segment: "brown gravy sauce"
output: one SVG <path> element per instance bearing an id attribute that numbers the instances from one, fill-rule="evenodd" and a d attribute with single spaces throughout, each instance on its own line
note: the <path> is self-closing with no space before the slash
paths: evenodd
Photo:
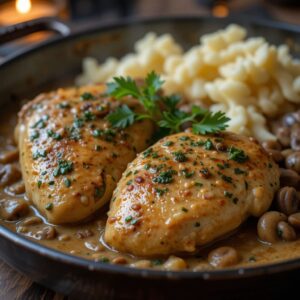
<path id="1" fill-rule="evenodd" d="M 168 258 L 145 259 L 133 257 L 127 254 L 119 253 L 108 248 L 102 238 L 105 227 L 108 205 L 94 215 L 93 219 L 83 224 L 63 226 L 50 225 L 29 202 L 29 201 L 23 193 L 17 195 L 11 192 L 8 186 L 3 186 L 0 191 L 0 201 L 9 201 L 15 199 L 25 199 L 29 205 L 29 211 L 23 216 L 12 221 L 5 220 L 0 215 L 0 224 L 21 235 L 29 239 L 48 247 L 53 248 L 59 251 L 97 261 L 111 263 L 128 265 L 134 267 L 165 269 L 164 263 Z M 187 265 L 187 269 L 195 271 L 200 270 L 214 269 L 208 262 L 207 258 L 209 251 L 221 246 L 229 246 L 236 249 L 240 257 L 240 262 L 233 267 L 250 266 L 271 263 L 293 258 L 300 257 L 300 242 L 299 235 L 297 240 L 292 242 L 284 242 L 282 241 L 272 245 L 265 244 L 258 240 L 256 231 L 257 219 L 250 219 L 232 235 L 217 242 L 212 245 L 202 249 L 196 254 L 189 256 L 176 255 L 183 258 Z M 13 133 L 16 122 L 17 108 L 9 107 L 0 116 L 0 152 L 13 149 Z M 4 166 L 0 164 L 0 168 Z"/>

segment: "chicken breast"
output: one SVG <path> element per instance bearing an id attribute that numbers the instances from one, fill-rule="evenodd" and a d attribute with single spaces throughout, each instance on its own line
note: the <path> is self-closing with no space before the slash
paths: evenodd
<path id="1" fill-rule="evenodd" d="M 111 199 L 111 195 L 128 163 L 134 159 L 137 153 L 147 148 L 154 129 L 153 124 L 149 121 L 138 122 L 124 130 L 117 130 L 110 128 L 110 124 L 105 118 L 110 111 L 125 103 L 134 110 L 141 111 L 141 107 L 137 100 L 129 99 L 120 101 L 102 96 L 106 86 L 100 85 L 78 88 L 62 89 L 41 95 L 23 107 L 19 115 L 19 124 L 16 131 L 20 150 L 20 162 L 27 195 L 42 214 L 46 216 L 49 221 L 57 224 L 75 222 L 85 219 Z"/>
<path id="2" fill-rule="evenodd" d="M 112 199 L 105 234 L 105 240 L 112 248 L 138 256 L 149 256 L 166 255 L 181 252 L 194 252 L 197 246 L 205 245 L 229 233 L 235 229 L 249 216 L 261 216 L 269 207 L 275 192 L 279 186 L 279 168 L 256 141 L 251 138 L 231 133 L 223 133 L 216 136 L 201 136 L 190 133 L 180 133 L 164 138 L 138 156 L 128 167 L 117 186 Z"/>

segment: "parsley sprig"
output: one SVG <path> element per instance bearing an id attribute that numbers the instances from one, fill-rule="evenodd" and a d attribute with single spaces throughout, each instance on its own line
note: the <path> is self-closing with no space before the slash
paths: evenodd
<path id="1" fill-rule="evenodd" d="M 107 94 L 118 99 L 129 96 L 135 98 L 144 106 L 145 113 L 135 113 L 128 105 L 124 104 L 108 115 L 107 118 L 113 127 L 118 128 L 125 128 L 131 125 L 138 120 L 149 119 L 155 122 L 160 129 L 164 129 L 168 134 L 180 132 L 184 124 L 190 123 L 194 133 L 199 134 L 203 134 L 216 133 L 220 131 L 225 130 L 228 125 L 229 118 L 224 113 L 219 111 L 215 113 L 209 111 L 198 106 L 193 106 L 191 112 L 186 112 L 178 108 L 181 99 L 178 95 L 163 96 L 160 91 L 164 81 L 153 70 L 145 79 L 144 84 L 140 86 L 131 77 L 114 77 L 112 82 L 107 84 Z"/>

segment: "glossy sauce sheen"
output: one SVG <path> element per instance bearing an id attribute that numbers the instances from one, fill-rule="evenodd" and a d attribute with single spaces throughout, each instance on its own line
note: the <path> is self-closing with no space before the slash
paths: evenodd
<path id="1" fill-rule="evenodd" d="M 45 219 L 41 216 L 33 206 L 30 206 L 30 210 L 28 214 L 14 221 L 8 221 L 0 220 L 1 224 L 18 233 L 46 246 L 71 254 L 89 259 L 119 264 L 123 264 L 138 267 L 147 267 L 161 269 L 167 267 L 163 263 L 169 258 L 165 257 L 159 257 L 151 259 L 136 258 L 128 255 L 110 250 L 103 241 L 103 234 L 107 217 L 108 206 L 104 207 L 94 215 L 92 220 L 88 221 L 84 224 L 76 225 L 56 225 L 48 224 Z M 195 254 L 188 257 L 177 255 L 184 259 L 189 269 L 194 271 L 213 268 L 207 261 L 207 256 L 209 251 L 220 246 L 230 246 L 236 249 L 241 258 L 240 262 L 234 267 L 243 266 L 251 266 L 259 264 L 269 263 L 290 258 L 299 257 L 300 249 L 300 239 L 293 242 L 279 242 L 271 246 L 258 241 L 256 230 L 257 219 L 250 219 L 240 228 L 229 236 L 212 245 L 205 248 L 201 249 Z M 0 115 L 0 151 L 12 149 L 12 139 L 16 118 L 17 108 L 13 109 L 7 109 L 5 114 Z M 1 201 L 24 198 L 28 202 L 24 194 L 13 195 L 7 186 L 1 190 L 0 197 Z M 43 238 L 41 232 L 46 226 L 50 226 L 56 229 L 56 234 L 48 239 Z M 29 225 L 27 219 L 34 216 L 41 218 L 41 223 Z"/>

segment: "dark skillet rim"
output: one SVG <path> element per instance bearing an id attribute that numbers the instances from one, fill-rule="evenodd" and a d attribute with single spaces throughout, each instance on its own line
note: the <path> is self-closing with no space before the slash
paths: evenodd
<path id="1" fill-rule="evenodd" d="M 0 63 L 0 68 L 4 68 L 11 63 L 44 48 L 68 41 L 87 34 L 99 33 L 113 30 L 124 27 L 131 27 L 140 24 L 147 24 L 165 22 L 181 22 L 203 20 L 223 20 L 227 23 L 236 23 L 244 26 L 249 25 L 254 25 L 263 26 L 274 29 L 284 30 L 288 32 L 300 33 L 300 26 L 281 22 L 265 20 L 261 18 L 249 18 L 248 16 L 238 17 L 216 18 L 209 16 L 197 16 L 192 15 L 188 16 L 182 16 L 175 16 L 140 18 L 134 18 L 121 21 L 104 24 L 95 25 L 87 29 L 82 30 L 78 29 L 65 36 L 58 36 L 45 41 L 14 53 L 15 54 L 10 55 Z"/>
<path id="2" fill-rule="evenodd" d="M 20 247 L 52 260 L 56 261 L 86 270 L 92 272 L 99 272 L 151 279 L 168 279 L 172 280 L 189 279 L 218 280 L 225 280 L 245 278 L 280 273 L 278 272 L 291 271 L 300 268 L 300 258 L 291 259 L 276 263 L 257 266 L 220 270 L 199 271 L 195 272 L 191 271 L 169 271 L 149 269 L 139 269 L 93 261 L 83 258 L 70 255 L 41 245 L 34 241 L 28 239 L 10 230 L 4 226 L 0 225 L 0 235 L 6 239 Z M 118 29 L 126 26 L 134 26 L 138 24 L 147 24 L 163 22 L 181 22 L 208 19 L 214 20 L 215 18 L 211 17 L 193 16 L 172 16 L 168 17 L 146 18 L 138 18 L 105 25 L 97 25 L 85 30 L 79 30 L 67 36 L 61 37 L 57 37 L 21 51 L 11 56 L 0 64 L 0 68 L 4 68 L 10 64 L 28 55 L 41 49 L 61 43 L 88 34 Z M 243 17 L 244 18 L 227 18 L 223 20 L 227 23 L 234 22 L 244 25 L 250 24 L 254 25 L 265 26 L 274 29 L 279 29 L 297 33 L 300 33 L 300 27 L 296 25 L 270 21 L 266 21 L 262 19 L 251 19 Z"/>

